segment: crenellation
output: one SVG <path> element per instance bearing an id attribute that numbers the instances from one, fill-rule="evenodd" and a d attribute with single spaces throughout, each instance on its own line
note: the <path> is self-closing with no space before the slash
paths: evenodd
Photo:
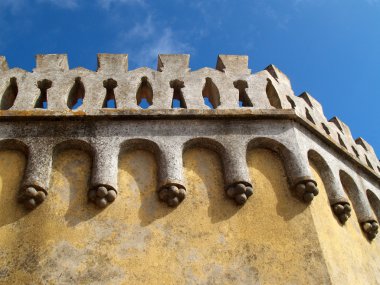
<path id="1" fill-rule="evenodd" d="M 53 87 L 53 82 L 45 76 L 27 76 L 18 80 L 18 91 L 16 99 L 14 104 L 11 110 L 35 110 L 35 105 L 37 101 L 41 94 L 41 90 L 38 87 L 38 82 L 42 81 L 47 80 L 51 81 Z M 50 89 L 46 92 L 50 94 Z"/>
<path id="2" fill-rule="evenodd" d="M 190 55 L 186 54 L 159 54 L 158 57 L 157 71 L 170 74 L 168 75 L 171 76 L 183 76 L 183 74 L 189 72 L 190 70 L 189 65 Z"/>
<path id="3" fill-rule="evenodd" d="M 125 73 L 128 72 L 128 54 L 113 54 L 103 53 L 97 55 L 97 61 L 98 65 L 97 68 L 97 72 L 111 74 Z"/>
<path id="4" fill-rule="evenodd" d="M 5 56 L 0 56 L 0 72 L 4 72 L 8 70 L 9 70 L 8 64 Z"/>
<path id="5" fill-rule="evenodd" d="M 267 86 L 268 72 L 264 71 L 262 71 L 245 78 L 247 82 L 248 88 L 245 90 L 253 106 L 252 108 L 255 109 L 270 109 L 271 107 L 270 102 L 269 102 L 266 90 Z"/>
<path id="6" fill-rule="evenodd" d="M 372 223 L 375 219 L 371 212 L 366 196 L 345 192 L 338 177 L 342 176 L 349 187 L 362 191 L 347 176 L 352 176 L 352 170 L 359 166 L 361 171 L 369 176 L 368 185 L 379 183 L 379 162 L 371 146 L 361 138 L 354 141 L 349 128 L 336 117 L 328 121 L 319 102 L 306 92 L 296 97 L 286 75 L 273 65 L 268 66 L 265 70 L 252 74 L 248 68 L 248 56 L 219 55 L 216 69 L 204 68 L 194 71 L 189 70 L 189 55 L 159 55 L 157 71 L 149 68 L 139 68 L 128 72 L 128 54 L 98 54 L 98 68 L 96 72 L 81 68 L 68 70 L 67 55 L 37 55 L 37 67 L 30 73 L 19 69 L 1 70 L 0 85 L 2 108 L 0 115 L 0 124 L 10 124 L 3 130 L 3 139 L 12 140 L 26 138 L 29 153 L 26 173 L 21 189 L 22 202 L 32 209 L 47 198 L 53 146 L 63 143 L 71 147 L 77 145 L 69 142 L 79 140 L 86 145 L 93 160 L 88 196 L 89 200 L 101 208 L 108 206 L 119 194 L 117 178 L 118 159 L 120 152 L 129 149 L 146 149 L 155 154 L 158 164 L 157 196 L 171 207 L 177 207 L 184 200 L 188 190 L 183 177 L 182 156 L 185 149 L 194 145 L 211 149 L 220 155 L 223 164 L 224 192 L 239 205 L 245 204 L 253 193 L 254 181 L 250 181 L 246 160 L 246 150 L 258 147 L 265 147 L 277 152 L 283 160 L 288 182 L 295 196 L 303 202 L 310 203 L 319 193 L 317 182 L 312 176 L 309 166 L 309 160 L 317 162 L 321 170 L 332 211 L 343 225 L 351 214 L 351 201 L 364 230 L 370 237 L 374 234 L 365 223 Z M 31 119 L 30 128 L 22 134 L 12 128 L 12 121 L 8 122 L 10 115 L 23 122 Z M 133 117 L 153 125 L 144 135 L 142 124 L 133 126 Z M 36 135 L 44 128 L 38 118 L 43 118 L 55 132 Z M 297 129 L 298 124 L 322 140 L 318 142 Z M 334 156 L 317 148 L 317 144 L 324 144 L 333 150 Z M 72 119 L 79 116 L 81 127 L 77 131 Z M 141 133 L 132 135 L 122 130 L 124 126 L 133 133 L 138 129 Z M 343 166 L 336 162 L 338 157 L 348 159 Z M 174 110 L 173 99 L 179 100 L 180 107 Z M 258 124 L 265 120 L 272 120 L 270 126 Z M 5 57 L 0 57 L 0 65 L 5 66 Z M 114 103 L 113 107 L 107 106 L 109 99 Z M 37 195 L 30 187 L 43 193 Z M 85 118 L 95 118 L 94 123 Z M 30 112 L 25 117 L 23 111 Z M 208 99 L 212 107 L 206 104 Z M 223 122 L 220 126 L 214 122 Z"/>
<path id="7" fill-rule="evenodd" d="M 361 149 L 357 149 L 353 140 L 337 118 L 333 118 L 329 123 L 324 116 L 322 106 L 309 93 L 303 93 L 299 97 L 295 96 L 288 78 L 278 68 L 273 65 L 268 66 L 264 71 L 251 75 L 248 68 L 248 57 L 244 56 L 222 55 L 218 57 L 217 69 L 205 68 L 196 71 L 190 72 L 189 68 L 189 55 L 158 55 L 158 72 L 148 68 L 140 68 L 128 72 L 128 54 L 98 54 L 98 72 L 80 68 L 68 70 L 67 56 L 63 54 L 37 55 L 37 65 L 32 74 L 19 69 L 4 70 L 1 77 L 2 83 L 2 99 L 6 100 L 5 91 L 10 84 L 10 79 L 14 78 L 18 91 L 13 103 L 2 110 L 19 111 L 25 110 L 32 111 L 31 115 L 40 115 L 44 108 L 36 107 L 37 102 L 41 96 L 41 90 L 38 86 L 38 82 L 48 80 L 53 84 L 46 90 L 47 110 L 57 112 L 62 116 L 69 116 L 73 114 L 96 114 L 109 115 L 112 110 L 140 110 L 138 92 L 142 78 L 146 78 L 152 90 L 149 99 L 149 109 L 162 110 L 172 109 L 173 96 L 181 95 L 182 109 L 203 110 L 210 109 L 204 102 L 206 96 L 210 96 L 213 105 L 212 109 L 228 109 L 235 110 L 249 108 L 258 110 L 267 109 L 292 109 L 301 117 L 317 127 L 320 132 L 328 136 L 349 153 L 360 160 L 364 165 L 368 164 Z M 104 108 L 107 91 L 102 82 L 110 79 L 114 80 L 118 83 L 113 92 L 116 108 Z M 76 81 L 81 86 L 82 94 L 71 95 L 75 97 L 75 102 L 70 102 L 70 94 Z M 378 163 L 376 154 L 367 154 L 368 160 L 376 171 Z M 176 80 L 182 82 L 180 90 L 175 93 L 171 83 Z M 243 82 L 246 87 L 238 89 L 235 85 L 238 81 Z M 82 101 L 82 105 L 74 106 L 78 99 Z M 5 56 L 1 61 L 6 64 Z M 205 89 L 207 81 L 210 86 Z M 239 101 L 243 106 L 239 107 Z"/>
<path id="8" fill-rule="evenodd" d="M 248 67 L 248 56 L 238 55 L 219 55 L 217 59 L 216 70 L 218 70 L 233 76 L 242 76 L 251 74 L 251 70 Z"/>
<path id="9" fill-rule="evenodd" d="M 307 92 L 296 96 L 286 75 L 273 65 L 253 74 L 248 70 L 248 56 L 219 55 L 216 68 L 189 69 L 189 55 L 158 55 L 157 70 L 143 67 L 128 71 L 128 54 L 99 54 L 97 72 L 82 68 L 65 68 L 65 55 L 41 55 L 33 73 L 15 68 L 0 72 L 0 152 L 0 208 L 4 214 L 0 218 L 0 242 L 3 246 L 0 255 L 0 283 L 19 284 L 31 280 L 66 283 L 149 283 L 182 284 L 189 280 L 196 283 L 333 284 L 371 284 L 377 281 L 379 265 L 380 174 L 380 165 L 373 148 L 362 138 L 354 139 L 348 126 L 335 117 L 329 121 L 324 114 L 321 104 Z"/>
<path id="10" fill-rule="evenodd" d="M 380 174 L 380 161 L 379 161 L 375 152 L 372 146 L 366 141 L 362 138 L 360 137 L 354 140 L 361 154 L 360 157 L 361 160 L 364 164 L 371 165 L 371 169 Z"/>
<path id="11" fill-rule="evenodd" d="M 334 117 L 330 119 L 329 122 L 333 123 L 338 129 L 342 134 L 345 134 L 343 126 L 343 122 L 336 117 Z"/>
<path id="12" fill-rule="evenodd" d="M 36 68 L 32 71 L 35 72 L 60 72 L 68 71 L 69 69 L 68 59 L 66 54 L 38 54 L 40 55 L 36 55 Z"/>
<path id="13" fill-rule="evenodd" d="M 287 87 L 291 93 L 287 95 L 294 95 L 293 90 L 292 92 L 291 82 L 289 78 L 278 68 L 275 65 L 271 64 L 264 69 L 264 70 L 268 72 L 270 75 L 270 76 L 274 78 L 277 82 L 287 86 Z"/>
<path id="14" fill-rule="evenodd" d="M 317 111 L 321 114 L 323 114 L 323 109 L 321 104 L 313 97 L 307 92 L 304 92 L 297 97 L 299 97 L 305 100 L 305 102 L 309 105 L 311 109 L 315 109 Z"/>
<path id="15" fill-rule="evenodd" d="M 355 140 L 356 144 L 361 146 L 366 152 L 374 153 L 374 151 L 371 145 L 361 137 L 360 137 L 356 139 Z"/>

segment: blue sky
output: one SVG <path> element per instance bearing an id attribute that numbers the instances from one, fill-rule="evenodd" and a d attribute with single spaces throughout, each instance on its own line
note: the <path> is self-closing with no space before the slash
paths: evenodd
<path id="1" fill-rule="evenodd" d="M 250 56 L 250 67 L 254 73 L 273 63 L 290 77 L 296 94 L 307 91 L 322 103 L 327 117 L 337 116 L 350 127 L 354 137 L 363 136 L 380 154 L 380 91 L 376 83 L 380 83 L 380 0 L 219 0 L 161 0 L 0 0 L 0 53 L 6 56 L 11 67 L 20 67 L 30 71 L 34 66 L 34 55 L 40 53 L 68 53 L 71 67 L 81 66 L 96 70 L 96 53 L 129 53 L 130 69 L 142 66 L 156 67 L 158 53 L 191 53 L 190 67 L 194 70 L 206 66 L 215 67 L 217 54 L 246 54 Z"/>

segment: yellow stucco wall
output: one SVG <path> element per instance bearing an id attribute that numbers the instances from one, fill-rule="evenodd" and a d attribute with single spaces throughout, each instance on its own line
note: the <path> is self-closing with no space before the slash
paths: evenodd
<path id="1" fill-rule="evenodd" d="M 314 221 L 331 278 L 334 284 L 380 284 L 380 242 L 379 237 L 375 238 L 372 242 L 367 241 L 360 228 L 360 226 L 354 211 L 353 210 L 350 218 L 343 227 L 333 214 L 328 202 L 328 198 L 320 175 L 315 165 L 311 164 L 312 171 L 320 189 L 320 193 L 311 206 Z"/>
<path id="2" fill-rule="evenodd" d="M 171 209 L 158 201 L 156 194 L 156 165 L 152 155 L 143 151 L 128 152 L 120 157 L 119 180 L 119 196 L 112 205 L 101 211 L 87 203 L 86 195 L 91 161 L 87 154 L 74 150 L 64 152 L 55 157 L 51 185 L 48 198 L 40 207 L 29 213 L 25 212 L 14 201 L 25 163 L 23 156 L 16 152 L 0 152 L 0 212 L 0 282 L 7 284 L 330 284 L 330 279 L 323 253 L 327 254 L 328 248 L 322 234 L 318 234 L 314 225 L 317 215 L 309 208 L 290 195 L 281 161 L 268 150 L 256 150 L 249 153 L 248 158 L 249 171 L 255 186 L 255 193 L 243 207 L 238 207 L 224 196 L 221 164 L 215 153 L 202 149 L 191 149 L 184 154 L 184 167 L 188 196 L 177 209 Z M 317 226 L 318 230 L 327 230 L 322 226 Z M 359 241 L 354 242 L 366 243 L 361 236 Z M 323 211 L 329 211 L 325 204 Z"/>

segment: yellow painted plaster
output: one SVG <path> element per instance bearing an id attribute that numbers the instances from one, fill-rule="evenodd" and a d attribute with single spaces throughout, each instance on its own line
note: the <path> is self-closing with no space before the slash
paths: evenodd
<path id="1" fill-rule="evenodd" d="M 380 284 L 380 240 L 377 236 L 371 243 L 366 239 L 361 230 L 354 210 L 350 218 L 343 227 L 332 213 L 324 185 L 316 166 L 311 164 L 312 171 L 320 189 L 320 193 L 313 202 L 311 206 L 314 221 L 331 278 L 334 284 L 345 284 L 349 285 L 366 284 Z"/>
<path id="2" fill-rule="evenodd" d="M 153 155 L 143 151 L 136 151 L 122 154 L 119 164 L 119 195 L 115 202 L 104 210 L 99 210 L 87 202 L 86 194 L 90 172 L 91 159 L 80 151 L 65 151 L 54 158 L 54 165 L 48 199 L 34 211 L 27 213 L 13 199 L 3 200 L 17 192 L 25 162 L 21 154 L 10 152 L 0 152 L 0 166 L 2 214 L 0 228 L 0 282 L 7 284 L 329 284 L 330 280 L 314 225 L 310 209 L 290 195 L 282 165 L 277 156 L 266 150 L 256 150 L 249 153 L 248 160 L 249 170 L 256 192 L 243 207 L 238 207 L 223 193 L 223 180 L 220 161 L 215 153 L 202 149 L 191 149 L 184 154 L 184 167 L 188 196 L 178 208 L 172 209 L 159 202 L 155 193 L 157 170 Z"/>

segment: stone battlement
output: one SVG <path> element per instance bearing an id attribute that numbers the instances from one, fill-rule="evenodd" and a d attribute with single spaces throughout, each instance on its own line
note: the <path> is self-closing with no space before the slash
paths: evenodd
<path id="1" fill-rule="evenodd" d="M 290 110 L 310 124 L 314 129 L 333 142 L 354 159 L 359 161 L 376 175 L 380 177 L 380 163 L 372 147 L 362 138 L 353 139 L 348 126 L 335 117 L 329 120 L 324 115 L 322 105 L 306 91 L 297 97 L 294 93 L 289 80 L 279 69 L 272 65 L 260 72 L 252 74 L 248 68 L 248 56 L 220 55 L 217 60 L 216 69 L 205 68 L 195 71 L 189 69 L 189 55 L 159 55 L 157 71 L 147 68 L 139 68 L 128 72 L 128 54 L 98 54 L 98 68 L 96 72 L 82 68 L 69 69 L 67 56 L 62 54 L 49 54 L 36 56 L 36 68 L 30 73 L 18 68 L 9 69 L 5 57 L 0 57 L 0 85 L 1 103 L 0 120 L 11 117 L 107 116 L 172 116 L 238 116 L 289 115 L 289 113 L 276 112 L 276 110 Z M 149 106 L 145 111 L 139 104 L 144 98 Z M 173 108 L 173 99 L 177 100 L 179 108 Z M 107 100 L 113 100 L 113 107 L 107 107 Z M 204 104 L 204 97 L 210 101 L 209 105 Z M 81 102 L 81 106 L 75 106 L 79 98 Z"/>
<path id="2" fill-rule="evenodd" d="M 20 200 L 29 208 L 34 208 L 45 199 L 49 188 L 49 177 L 54 153 L 64 148 L 78 148 L 91 154 L 93 162 L 89 199 L 102 208 L 115 200 L 117 195 L 117 170 L 119 153 L 126 149 L 146 149 L 155 154 L 159 165 L 158 196 L 170 206 L 177 206 L 186 196 L 185 182 L 182 175 L 182 154 L 185 149 L 197 145 L 209 148 L 220 154 L 223 164 L 226 194 L 238 204 L 244 204 L 253 193 L 254 183 L 249 178 L 246 163 L 246 153 L 248 149 L 258 147 L 271 148 L 283 158 L 290 186 L 299 199 L 309 204 L 318 193 L 318 188 L 309 171 L 309 160 L 315 160 L 324 171 L 330 203 L 342 223 L 348 219 L 351 210 L 348 199 L 338 178 L 348 181 L 352 188 L 363 187 L 352 199 L 360 223 L 370 239 L 374 238 L 377 226 L 376 219 L 367 199 L 365 190 L 370 190 L 380 197 L 380 164 L 372 147 L 362 138 L 354 139 L 347 125 L 335 117 L 329 120 L 324 115 L 322 105 L 306 92 L 296 96 L 286 75 L 273 65 L 255 74 L 250 73 L 247 56 L 220 55 L 217 60 L 216 69 L 204 68 L 194 71 L 189 70 L 189 55 L 159 55 L 157 71 L 143 67 L 128 72 L 128 56 L 124 54 L 99 54 L 97 72 L 81 68 L 69 69 L 67 55 L 38 55 L 36 68 L 31 73 L 18 68 L 9 69 L 5 57 L 0 57 L 0 88 L 1 100 L 0 123 L 2 130 L 0 137 L 0 148 L 5 149 L 17 149 L 23 151 L 29 159 L 21 189 Z"/>

